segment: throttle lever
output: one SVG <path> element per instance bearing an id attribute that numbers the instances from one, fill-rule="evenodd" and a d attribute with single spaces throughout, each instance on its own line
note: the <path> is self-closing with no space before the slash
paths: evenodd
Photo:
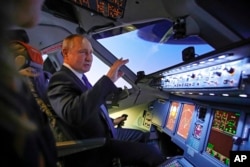
<path id="1" fill-rule="evenodd" d="M 125 120 L 128 120 L 127 119 L 128 115 L 126 114 L 124 114 L 120 117 L 126 117 L 124 118 L 126 119 L 120 122 L 117 126 L 117 128 L 121 128 L 123 125 Z"/>

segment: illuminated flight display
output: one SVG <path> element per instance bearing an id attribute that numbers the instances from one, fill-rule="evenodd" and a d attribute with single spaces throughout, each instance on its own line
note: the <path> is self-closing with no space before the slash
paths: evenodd
<path id="1" fill-rule="evenodd" d="M 197 123 L 196 122 L 193 135 L 196 139 L 200 139 L 201 137 L 203 126 L 201 124 Z"/>
<path id="2" fill-rule="evenodd" d="M 180 104 L 179 102 L 172 102 L 171 104 L 169 113 L 166 125 L 166 129 L 167 128 L 172 131 L 173 131 L 175 124 L 178 113 L 178 109 Z"/>
<path id="3" fill-rule="evenodd" d="M 214 116 L 212 124 L 212 127 L 209 135 L 208 144 L 207 142 L 206 152 L 211 156 L 217 159 L 226 165 L 229 165 L 229 153 L 232 148 L 233 143 L 233 139 L 232 138 L 236 133 L 238 123 L 240 115 L 239 113 L 235 112 L 231 112 L 219 110 L 216 110 Z"/>
<path id="4" fill-rule="evenodd" d="M 177 132 L 178 136 L 179 135 L 185 139 L 187 138 L 189 131 L 191 125 L 192 117 L 193 114 L 195 109 L 195 105 L 191 104 L 184 104 L 182 109 L 181 116 Z"/>
<path id="5" fill-rule="evenodd" d="M 77 5 L 81 7 L 82 7 L 86 8 L 103 15 L 104 16 L 109 17 L 113 19 L 115 19 L 122 18 L 124 13 L 126 2 L 126 0 L 66 0 Z"/>

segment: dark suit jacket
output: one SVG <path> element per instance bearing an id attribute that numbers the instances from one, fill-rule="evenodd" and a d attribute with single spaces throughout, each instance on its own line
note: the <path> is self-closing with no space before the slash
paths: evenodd
<path id="1" fill-rule="evenodd" d="M 48 91 L 48 96 L 51 104 L 57 114 L 68 124 L 79 139 L 97 137 L 109 137 L 110 135 L 108 126 L 101 114 L 100 106 L 105 103 L 105 97 L 114 91 L 118 91 L 116 87 L 108 77 L 104 76 L 89 90 L 87 88 L 76 75 L 66 67 L 63 66 L 60 71 L 55 73 L 50 80 Z M 92 149 L 68 156 L 64 158 L 64 167 L 72 166 L 77 167 L 110 167 L 112 163 L 112 159 L 118 157 L 121 159 L 122 163 L 131 165 L 132 164 L 141 165 L 145 167 L 154 167 L 164 161 L 158 149 L 152 145 L 140 143 L 122 141 L 114 139 L 108 139 L 103 147 L 100 147 L 96 149 Z"/>
<path id="2" fill-rule="evenodd" d="M 67 123 L 76 136 L 77 139 L 97 137 L 109 137 L 110 135 L 108 126 L 106 122 L 101 115 L 101 111 L 100 106 L 105 103 L 106 96 L 117 89 L 113 82 L 106 76 L 104 76 L 98 80 L 96 84 L 92 88 L 88 90 L 86 86 L 82 82 L 71 70 L 64 66 L 62 66 L 61 70 L 57 72 L 51 77 L 48 89 L 48 97 L 51 104 L 53 108 L 59 117 Z"/>

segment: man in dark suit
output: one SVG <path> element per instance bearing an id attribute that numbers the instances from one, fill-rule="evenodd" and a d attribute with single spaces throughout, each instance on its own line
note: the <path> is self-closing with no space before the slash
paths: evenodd
<path id="1" fill-rule="evenodd" d="M 107 144 L 103 147 L 87 151 L 67 157 L 65 160 L 65 165 L 78 166 L 102 166 L 100 167 L 111 166 L 113 158 L 119 157 L 123 164 L 133 164 L 145 166 L 156 166 L 164 161 L 164 160 L 159 151 L 154 147 L 149 144 L 129 142 L 117 140 L 117 136 L 113 130 L 115 128 L 111 125 L 111 121 L 107 114 L 105 103 L 105 98 L 112 92 L 116 91 L 117 87 L 113 84 L 124 74 L 120 71 L 120 67 L 128 63 L 128 60 L 120 59 L 114 62 L 107 74 L 102 76 L 93 87 L 87 80 L 84 74 L 90 70 L 93 58 L 92 56 L 93 50 L 92 46 L 88 39 L 80 35 L 70 35 L 63 40 L 62 51 L 64 61 L 60 71 L 54 73 L 50 81 L 48 91 L 48 96 L 51 104 L 58 116 L 67 123 L 78 139 L 98 137 L 107 137 Z"/>

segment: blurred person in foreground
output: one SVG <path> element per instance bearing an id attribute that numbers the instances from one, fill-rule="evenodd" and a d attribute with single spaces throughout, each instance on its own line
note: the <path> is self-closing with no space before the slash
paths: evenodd
<path id="1" fill-rule="evenodd" d="M 38 23 L 42 5 L 44 1 L 42 0 L 10 0 L 6 1 L 0 1 L 0 13 L 1 17 L 0 36 L 0 60 L 1 64 L 0 69 L 1 76 L 0 85 L 1 92 L 0 97 L 0 110 L 1 156 L 0 166 L 36 167 L 55 167 L 56 165 L 57 158 L 55 146 L 55 141 L 48 124 L 46 116 L 42 113 L 29 89 L 22 79 L 15 68 L 14 59 L 8 48 L 9 42 L 7 32 L 11 26 L 17 26 L 25 28 L 30 28 L 34 26 Z"/>

